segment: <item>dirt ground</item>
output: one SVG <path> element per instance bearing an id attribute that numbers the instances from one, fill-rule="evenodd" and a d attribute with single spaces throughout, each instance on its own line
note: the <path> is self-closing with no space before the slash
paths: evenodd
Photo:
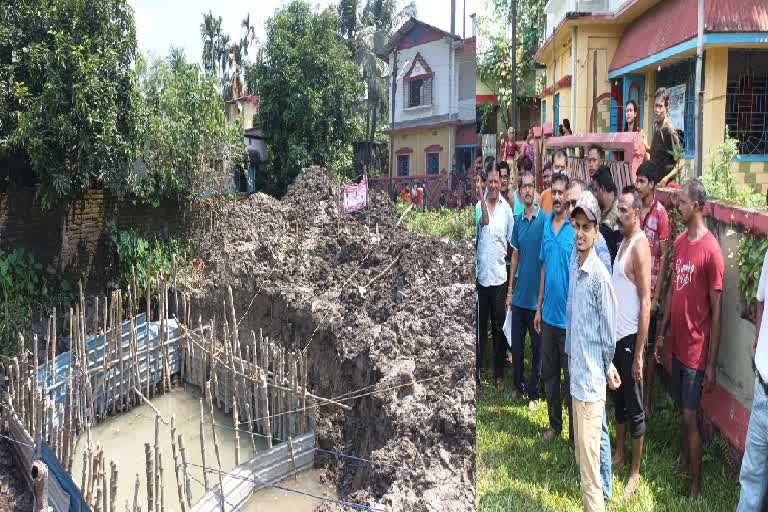
<path id="1" fill-rule="evenodd" d="M 8 445 L 9 441 L 0 438 L 0 512 L 27 512 L 33 510 L 33 497 L 21 475 Z"/>
<path id="2" fill-rule="evenodd" d="M 474 251 L 470 241 L 460 244 L 408 232 L 396 224 L 393 205 L 386 196 L 373 194 L 368 211 L 340 215 L 338 189 L 322 169 L 312 168 L 303 171 L 281 201 L 259 193 L 227 205 L 214 217 L 213 228 L 203 237 L 200 255 L 205 267 L 197 283 L 189 284 L 196 294 L 195 310 L 204 318 L 220 312 L 226 286 L 232 285 L 239 316 L 244 314 L 241 336 L 258 329 L 296 350 L 307 348 L 310 362 L 310 389 L 322 397 L 339 397 L 352 409 L 324 406 L 317 409 L 318 446 L 371 460 L 375 463 L 319 457 L 328 479 L 336 483 L 341 499 L 381 509 L 410 512 L 474 510 L 475 490 L 474 308 L 473 287 Z M 319 510 L 343 510 L 335 505 L 322 505 Z"/>

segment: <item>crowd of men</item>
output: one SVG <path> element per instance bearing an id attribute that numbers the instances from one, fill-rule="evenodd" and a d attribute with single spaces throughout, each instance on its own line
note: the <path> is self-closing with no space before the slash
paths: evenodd
<path id="1" fill-rule="evenodd" d="M 676 205 L 685 228 L 673 241 L 668 212 L 655 195 L 657 182 L 670 176 L 653 158 L 639 165 L 634 185 L 618 190 L 602 149 L 595 145 L 587 152 L 590 184 L 568 177 L 568 155 L 560 149 L 542 167 L 544 190 L 537 194 L 534 175 L 527 163 L 517 164 L 516 189 L 510 189 L 509 163 L 491 158 L 479 162 L 476 196 L 478 330 L 476 379 L 478 399 L 483 397 L 480 382 L 489 322 L 493 341 L 493 373 L 497 390 L 509 400 L 525 399 L 531 412 L 537 411 L 540 399 L 546 399 L 549 424 L 541 439 L 546 443 L 562 437 L 564 401 L 568 412 L 569 438 L 576 460 L 585 511 L 602 511 L 612 496 L 611 481 L 612 466 L 629 463 L 630 471 L 623 495 L 632 496 L 639 483 L 646 422 L 653 413 L 652 390 L 654 371 L 666 352 L 671 356 L 670 390 L 680 410 L 682 455 L 675 473 L 691 475 L 689 495 L 693 501 L 701 494 L 702 439 L 696 419 L 703 393 L 714 390 L 720 337 L 720 303 L 723 286 L 724 260 L 717 240 L 705 225 L 703 211 L 707 198 L 703 183 L 691 179 L 676 194 Z M 768 258 L 767 254 L 757 295 L 758 309 L 755 395 L 741 475 L 740 512 L 760 510 L 768 484 L 768 343 L 764 341 L 763 304 L 768 287 Z M 611 454 L 606 408 L 608 394 L 613 404 L 616 427 L 615 451 Z M 505 393 L 505 362 L 512 365 L 512 389 Z M 669 265 L 671 277 L 667 297 L 661 297 Z M 509 341 L 501 329 L 509 314 L 511 321 Z M 541 207 L 545 193 L 551 203 L 551 211 Z M 530 361 L 526 361 L 525 342 L 530 342 Z M 671 262 L 666 259 L 670 242 L 673 246 Z M 626 454 L 628 433 L 630 455 Z M 665 130 L 663 121 L 656 129 Z"/>

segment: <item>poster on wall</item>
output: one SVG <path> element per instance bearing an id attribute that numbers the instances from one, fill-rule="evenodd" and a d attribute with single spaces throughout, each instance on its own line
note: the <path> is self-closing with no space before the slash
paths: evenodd
<path id="1" fill-rule="evenodd" d="M 677 130 L 684 131 L 684 121 L 686 84 L 681 84 L 667 89 L 669 93 L 669 123 Z"/>
<path id="2" fill-rule="evenodd" d="M 497 138 L 495 134 L 482 134 L 482 151 L 483 159 L 489 156 L 496 157 L 496 152 Z"/>

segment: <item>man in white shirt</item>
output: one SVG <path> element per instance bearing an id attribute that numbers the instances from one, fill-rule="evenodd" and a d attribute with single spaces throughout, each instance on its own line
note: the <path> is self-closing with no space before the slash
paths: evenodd
<path id="1" fill-rule="evenodd" d="M 476 348 L 476 382 L 478 397 L 480 396 L 480 373 L 483 362 L 483 350 L 487 340 L 487 323 L 490 316 L 495 355 L 494 360 L 494 372 L 497 382 L 503 379 L 504 361 L 507 345 L 502 330 L 506 312 L 505 305 L 507 274 L 505 259 L 509 242 L 512 237 L 514 223 L 513 212 L 506 200 L 500 194 L 501 185 L 500 174 L 494 160 L 486 166 L 487 191 L 483 197 L 481 182 L 476 184 L 476 194 L 480 199 L 476 206 L 477 252 L 477 273 L 478 316 Z"/>
<path id="2" fill-rule="evenodd" d="M 768 319 L 763 315 L 765 298 L 768 291 L 768 254 L 766 252 L 756 296 L 757 304 L 756 324 L 757 330 L 754 345 L 756 351 L 754 360 L 755 374 L 755 382 L 752 409 L 746 439 L 746 444 L 740 472 L 740 482 L 741 492 L 737 512 L 750 512 L 764 509 L 768 487 Z"/>

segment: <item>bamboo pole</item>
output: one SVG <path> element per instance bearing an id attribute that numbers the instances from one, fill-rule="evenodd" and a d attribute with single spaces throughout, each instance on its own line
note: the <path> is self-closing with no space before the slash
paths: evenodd
<path id="1" fill-rule="evenodd" d="M 172 255 L 172 282 L 174 297 L 174 314 L 181 319 L 178 313 L 178 306 L 179 302 L 177 288 L 177 274 L 176 255 L 174 252 Z"/>
<path id="2" fill-rule="evenodd" d="M 200 435 L 201 455 L 202 465 L 205 469 L 207 467 L 206 458 L 205 438 L 204 425 L 204 414 L 203 397 L 200 400 Z M 210 486 L 208 478 L 208 473 L 204 469 L 203 474 L 205 491 L 207 494 L 210 490 Z"/>
<path id="3" fill-rule="evenodd" d="M 150 444 L 145 442 L 146 480 L 147 478 L 147 492 L 148 512 L 154 512 L 154 504 L 153 483 L 154 479 L 153 460 Z"/>
<path id="4" fill-rule="evenodd" d="M 156 453 L 158 466 L 157 472 L 159 485 L 159 512 L 165 512 L 165 502 L 164 481 L 163 474 L 162 453 L 158 452 Z"/>
<path id="5" fill-rule="evenodd" d="M 106 296 L 104 300 L 105 308 L 105 315 L 103 321 L 103 354 L 102 369 L 103 378 L 101 387 L 102 389 L 102 402 L 99 416 L 102 421 L 105 417 L 107 412 L 107 384 L 110 352 L 109 339 L 109 333 L 111 333 L 112 316 L 114 304 L 109 302 Z M 109 323 L 109 330 L 108 327 L 108 321 Z"/>
<path id="6" fill-rule="evenodd" d="M 140 477 L 138 473 L 137 472 L 136 477 L 134 489 L 133 512 L 138 512 L 140 509 L 139 501 L 138 494 L 139 496 L 140 482 Z"/>
<path id="7" fill-rule="evenodd" d="M 11 376 L 9 380 L 10 388 L 9 397 L 10 395 L 10 407 L 12 411 L 15 411 L 17 407 L 18 395 L 18 391 L 17 391 L 19 379 L 20 371 L 18 359 L 17 357 L 13 357 L 11 369 Z"/>
<path id="8" fill-rule="evenodd" d="M 154 476 L 155 480 L 156 502 L 156 507 L 159 511 L 161 503 L 161 487 L 160 464 L 159 458 L 160 458 L 159 432 L 160 428 L 160 416 L 156 414 L 155 421 L 155 428 L 154 459 L 155 471 Z"/>
<path id="9" fill-rule="evenodd" d="M 182 512 L 186 512 L 186 503 L 184 495 L 184 488 L 181 477 L 179 473 L 179 461 L 176 442 L 176 434 L 175 415 L 172 415 L 171 420 L 171 442 L 174 465 L 175 476 L 176 478 L 179 503 Z"/>
<path id="10" fill-rule="evenodd" d="M 18 402 L 17 406 L 20 412 L 20 418 L 23 425 L 27 426 L 26 415 L 26 383 L 28 379 L 28 366 L 27 361 L 28 357 L 26 351 L 24 337 L 20 334 L 20 344 L 21 348 L 19 365 L 17 369 L 17 376 L 18 380 L 17 384 Z"/>
<path id="11" fill-rule="evenodd" d="M 56 362 L 57 342 L 57 324 L 56 307 L 53 307 L 52 324 L 51 351 L 50 349 L 51 366 L 52 376 L 52 381 L 51 385 L 55 385 L 57 380 L 57 366 Z"/>
<path id="12" fill-rule="evenodd" d="M 191 507 L 191 481 L 189 477 L 187 469 L 187 465 L 186 448 L 183 435 L 179 435 L 178 438 L 179 445 L 179 449 L 181 456 L 183 466 L 184 476 L 185 495 L 186 497 L 187 505 Z M 184 512 L 183 508 L 181 512 Z"/>
<path id="13" fill-rule="evenodd" d="M 303 430 L 307 433 L 310 429 L 308 422 L 307 405 L 307 383 L 309 360 L 309 356 L 306 352 L 302 354 L 302 359 L 303 363 L 302 368 L 302 412 L 301 410 Z"/>
<path id="14" fill-rule="evenodd" d="M 150 364 L 150 335 L 151 307 L 151 268 L 149 262 L 147 262 L 146 273 L 146 318 L 145 341 L 146 373 L 146 386 L 145 395 L 150 398 L 150 385 L 151 381 Z M 148 510 L 148 512 L 153 512 L 152 510 Z"/>
<path id="15" fill-rule="evenodd" d="M 33 353 L 34 363 L 32 371 L 33 377 L 33 388 L 31 396 L 35 398 L 31 401 L 36 402 L 36 398 L 38 394 L 38 366 L 39 362 L 38 355 L 38 338 L 35 333 L 33 336 Z M 30 411 L 31 413 L 31 427 L 30 432 L 34 434 L 36 441 L 39 436 L 39 433 L 37 425 L 37 408 L 35 403 L 31 403 Z"/>
<path id="16" fill-rule="evenodd" d="M 219 492 L 222 512 L 224 512 L 223 485 L 223 477 L 221 469 L 221 460 L 216 431 L 216 425 L 211 392 L 210 381 L 206 384 L 206 391 L 209 403 L 211 415 L 211 425 L 215 452 L 217 460 L 219 485 Z M 214 373 L 214 381 L 216 377 Z"/>
<path id="17" fill-rule="evenodd" d="M 126 410 L 125 369 L 122 328 L 123 324 L 123 314 L 122 293 L 118 291 L 119 302 L 120 306 L 118 310 L 119 325 L 118 334 L 118 356 L 120 361 L 119 364 L 119 411 L 122 412 Z M 130 329 L 129 331 L 129 341 L 130 339 Z M 130 295 L 130 289 L 128 291 Z"/>
<path id="18" fill-rule="evenodd" d="M 66 420 L 66 435 L 65 448 L 63 451 L 62 463 L 66 464 L 67 469 L 71 472 L 71 465 L 69 462 L 72 458 L 71 453 L 72 441 L 73 437 L 72 432 L 73 400 L 74 400 L 73 389 L 74 385 L 75 345 L 74 341 L 78 335 L 78 330 L 79 320 L 75 314 L 75 311 L 70 306 L 69 319 L 70 317 L 69 357 L 67 381 L 67 397 L 66 401 L 67 405 Z"/>
<path id="19" fill-rule="evenodd" d="M 237 403 L 237 396 L 233 396 L 233 406 L 232 411 L 234 428 L 235 452 L 235 465 L 238 466 L 240 465 L 240 446 L 239 425 L 239 421 Z"/>
<path id="20" fill-rule="evenodd" d="M 47 333 L 46 337 L 44 341 L 45 347 L 43 356 L 44 356 L 42 381 L 43 387 L 48 381 L 50 367 L 49 369 L 50 364 L 49 355 L 50 342 L 52 333 L 51 330 L 51 317 L 49 316 L 48 320 L 47 329 Z M 38 364 L 36 361 L 36 365 Z"/>
<path id="21" fill-rule="evenodd" d="M 118 469 L 117 465 L 114 461 L 110 461 L 110 467 L 111 471 L 110 476 L 110 512 L 117 512 L 116 507 L 118 484 Z"/>
<path id="22" fill-rule="evenodd" d="M 262 416 L 262 422 L 264 435 L 266 436 L 268 448 L 272 449 L 272 438 L 270 414 L 267 381 L 266 374 L 262 373 L 261 378 L 260 389 L 262 406 L 263 408 L 260 413 Z"/>
<path id="23" fill-rule="evenodd" d="M 158 342 L 157 349 L 154 360 L 159 361 L 158 366 L 160 380 L 158 383 L 158 392 L 162 391 L 166 391 L 164 385 L 167 372 L 166 361 L 164 355 L 164 323 L 166 316 L 164 309 L 165 305 L 163 299 L 163 285 L 162 274 L 158 271 L 157 278 L 157 282 L 158 318 Z"/>
<path id="24" fill-rule="evenodd" d="M 109 488 L 107 484 L 106 467 L 106 459 L 104 458 L 102 452 L 102 457 L 100 460 L 100 484 L 103 491 L 103 509 L 105 512 L 109 512 Z"/>

